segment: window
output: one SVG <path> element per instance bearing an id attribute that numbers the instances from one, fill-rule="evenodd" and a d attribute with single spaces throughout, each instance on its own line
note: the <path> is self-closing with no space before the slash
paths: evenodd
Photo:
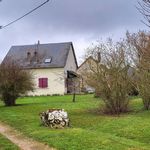
<path id="1" fill-rule="evenodd" d="M 31 57 L 31 53 L 29 52 L 27 52 L 27 60 L 30 61 Z"/>
<path id="2" fill-rule="evenodd" d="M 51 63 L 52 59 L 53 58 L 46 58 L 44 62 L 47 63 Z"/>
<path id="3" fill-rule="evenodd" d="M 37 56 L 37 52 L 35 50 L 34 55 L 35 56 Z"/>
<path id="4" fill-rule="evenodd" d="M 48 78 L 39 78 L 39 88 L 47 88 L 48 86 Z"/>
<path id="5" fill-rule="evenodd" d="M 27 58 L 31 56 L 31 53 L 29 52 L 27 52 Z"/>

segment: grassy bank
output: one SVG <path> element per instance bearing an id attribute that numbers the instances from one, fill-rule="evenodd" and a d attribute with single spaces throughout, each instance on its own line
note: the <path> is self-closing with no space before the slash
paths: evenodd
<path id="1" fill-rule="evenodd" d="M 2 135 L 0 133 L 0 150 L 19 150 L 19 148 L 12 143 Z"/>
<path id="2" fill-rule="evenodd" d="M 35 97 L 31 97 L 21 98 L 17 101 L 18 106 L 12 107 L 4 107 L 2 103 L 0 103 L 0 121 L 7 123 L 18 130 L 22 132 L 29 137 L 42 142 L 46 143 L 52 147 L 62 150 L 101 150 L 139 150 L 150 149 L 150 139 L 149 141 L 150 133 L 150 111 L 142 111 L 142 101 L 137 98 L 132 99 L 131 103 L 131 107 L 134 111 L 120 116 L 120 117 L 109 116 L 103 115 L 99 115 L 90 110 L 96 109 L 101 106 L 102 102 L 98 99 L 94 99 L 92 95 L 83 95 L 81 96 L 77 96 L 76 102 L 72 104 L 72 96 Z M 44 127 L 40 125 L 39 113 L 50 108 L 63 108 L 68 111 L 71 122 L 71 128 L 65 129 L 54 130 Z"/>

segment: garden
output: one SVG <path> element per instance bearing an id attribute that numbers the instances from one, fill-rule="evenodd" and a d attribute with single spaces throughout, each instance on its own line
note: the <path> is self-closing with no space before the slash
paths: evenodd
<path id="1" fill-rule="evenodd" d="M 72 101 L 72 95 L 65 96 L 29 97 L 20 98 L 16 101 L 17 105 L 13 107 L 4 107 L 4 103 L 0 102 L 0 121 L 5 123 L 24 134 L 26 136 L 33 139 L 49 145 L 51 147 L 62 150 L 96 150 L 100 149 L 105 150 L 146 150 L 150 149 L 150 143 L 149 139 L 150 135 L 150 111 L 144 110 L 142 100 L 138 97 L 130 97 L 129 112 L 118 115 L 111 115 L 101 114 L 100 108 L 103 106 L 103 101 L 98 98 L 94 98 L 92 94 L 88 95 L 77 95 L 75 104 Z M 50 127 L 46 127 L 41 124 L 39 113 L 44 111 L 48 109 L 63 109 L 67 111 L 70 119 L 70 127 L 63 129 L 51 129 Z M 4 143 L 3 140 L 0 140 L 0 146 Z M 16 150 L 15 146 L 10 149 L 12 150 Z"/>

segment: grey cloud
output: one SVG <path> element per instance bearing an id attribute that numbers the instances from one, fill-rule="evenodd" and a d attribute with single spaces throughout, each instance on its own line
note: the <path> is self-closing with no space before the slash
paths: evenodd
<path id="1" fill-rule="evenodd" d="M 130 30 L 137 29 L 143 29 L 146 27 L 140 21 L 142 15 L 136 10 L 135 5 L 137 5 L 137 0 L 52 0 L 44 6 L 28 16 L 14 24 L 5 29 L 0 30 L 0 50 L 6 49 L 5 52 L 7 52 L 9 47 L 13 44 L 26 44 L 36 42 L 32 40 L 42 39 L 44 43 L 47 42 L 58 42 L 67 40 L 72 41 L 79 47 L 82 45 L 79 41 L 79 39 L 89 42 L 95 38 L 96 41 L 98 37 L 103 36 L 113 32 L 114 36 L 117 30 L 117 36 L 119 36 L 118 33 L 122 34 L 121 32 L 127 29 Z M 23 0 L 25 1 L 17 0 L 3 0 L 0 4 L 0 25 L 4 25 L 20 16 L 24 14 L 46 0 Z M 3 54 L 0 55 L 4 55 L 4 51 Z"/>
<path id="2" fill-rule="evenodd" d="M 115 28 L 122 26 L 126 27 L 130 24 L 135 24 L 140 23 L 140 16 L 135 7 L 136 3 L 136 0 L 104 0 L 78 0 L 74 1 L 66 0 L 57 1 L 57 0 L 52 2 L 52 3 L 45 7 L 45 11 L 42 11 L 41 16 L 42 16 L 40 21 L 39 23 L 38 16 L 39 15 L 35 16 L 34 24 L 42 24 L 40 25 L 45 26 L 48 24 L 53 28 L 58 30 L 62 30 L 80 32 L 99 32 L 104 33 L 112 30 Z M 137 16 L 139 17 L 134 17 Z M 30 20 L 31 22 L 31 17 Z"/>
<path id="3" fill-rule="evenodd" d="M 128 26 L 129 24 L 133 24 L 140 23 L 140 16 L 135 7 L 136 3 L 136 0 L 100 0 L 74 0 L 76 1 L 70 0 L 53 0 L 46 4 L 43 8 L 42 8 L 22 20 L 22 22 L 26 22 L 34 26 L 38 25 L 40 28 L 45 27 L 44 28 L 49 26 L 55 30 L 60 30 L 61 31 L 63 30 L 75 32 L 100 32 L 104 33 L 113 30 L 113 28 L 116 28 L 122 26 Z M 5 5 L 6 8 L 0 12 L 5 17 L 10 19 L 10 20 L 23 14 L 28 10 L 29 10 L 36 6 L 42 2 L 44 1 L 40 0 L 35 1 L 31 0 L 25 0 L 27 1 L 14 0 L 12 1 L 4 0 L 7 1 Z M 7 6 L 9 10 L 6 10 Z"/>

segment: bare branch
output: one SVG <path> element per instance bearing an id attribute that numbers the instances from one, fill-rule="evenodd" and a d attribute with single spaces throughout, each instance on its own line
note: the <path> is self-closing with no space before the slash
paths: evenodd
<path id="1" fill-rule="evenodd" d="M 144 16 L 144 20 L 146 20 L 141 22 L 143 23 L 147 26 L 150 27 L 149 23 L 150 25 L 150 1 L 148 0 L 140 0 L 142 1 L 138 1 L 138 6 L 136 6 L 137 10 Z"/>

